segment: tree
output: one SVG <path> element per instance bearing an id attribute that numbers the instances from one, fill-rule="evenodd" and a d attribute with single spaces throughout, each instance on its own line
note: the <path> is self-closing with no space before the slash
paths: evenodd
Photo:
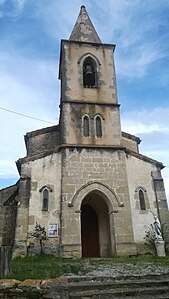
<path id="1" fill-rule="evenodd" d="M 32 231 L 31 236 L 37 239 L 38 241 L 39 239 L 40 247 L 40 254 L 43 254 L 43 244 L 44 246 L 43 241 L 46 240 L 47 240 L 47 235 L 45 229 L 45 227 L 43 227 L 39 224 L 36 221 L 36 225 L 33 232 Z"/>

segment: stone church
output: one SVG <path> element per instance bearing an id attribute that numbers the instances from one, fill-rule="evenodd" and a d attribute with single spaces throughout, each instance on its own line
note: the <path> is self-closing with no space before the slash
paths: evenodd
<path id="1" fill-rule="evenodd" d="M 102 43 L 88 15 L 83 5 L 69 39 L 61 41 L 59 78 L 61 83 L 60 118 L 58 125 L 30 132 L 25 135 L 26 157 L 20 159 L 16 162 L 20 178 L 16 184 L 0 191 L 0 246 L 10 245 L 13 249 L 13 256 L 24 255 L 30 252 L 37 252 L 38 242 L 29 236 L 37 223 L 45 227 L 48 238 L 44 242 L 45 252 L 65 257 L 101 257 L 128 256 L 146 252 L 149 248 L 145 243 L 145 226 L 149 226 L 154 220 L 154 216 L 158 216 L 162 227 L 168 223 L 168 209 L 161 171 L 164 167 L 162 163 L 139 153 L 139 145 L 141 141 L 138 137 L 121 131 L 120 116 L 120 106 L 117 99 L 116 78 L 114 62 L 115 45 Z"/>

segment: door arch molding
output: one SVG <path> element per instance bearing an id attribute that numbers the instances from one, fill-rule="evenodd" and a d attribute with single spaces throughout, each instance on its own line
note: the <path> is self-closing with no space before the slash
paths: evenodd
<path id="1" fill-rule="evenodd" d="M 76 207 L 78 211 L 80 209 L 82 201 L 87 195 L 88 194 L 94 191 L 99 193 L 102 194 L 102 195 L 107 203 L 108 208 L 110 213 L 115 209 L 116 209 L 119 207 L 123 207 L 124 205 L 124 204 L 119 198 L 112 188 L 111 188 L 107 185 L 103 183 L 95 181 L 91 181 L 93 182 L 89 182 L 78 189 L 74 196 L 73 196 L 68 204 L 69 207 Z"/>

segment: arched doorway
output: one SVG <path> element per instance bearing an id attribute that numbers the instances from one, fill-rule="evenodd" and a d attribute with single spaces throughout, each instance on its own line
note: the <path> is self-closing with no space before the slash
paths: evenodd
<path id="1" fill-rule="evenodd" d="M 81 225 L 82 245 L 82 256 L 85 257 L 99 257 L 100 255 L 99 242 L 99 234 L 98 217 L 96 212 L 94 208 L 88 204 L 84 204 L 82 207 L 81 221 Z"/>
<path id="2" fill-rule="evenodd" d="M 82 253 L 82 257 L 111 257 L 111 246 L 110 229 L 109 214 L 107 205 L 103 197 L 96 191 L 88 194 L 83 200 L 81 206 L 81 231 Z"/>

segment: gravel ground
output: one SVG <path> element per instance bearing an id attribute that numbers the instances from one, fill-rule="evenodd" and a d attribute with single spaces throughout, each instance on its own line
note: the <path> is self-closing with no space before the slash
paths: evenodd
<path id="1" fill-rule="evenodd" d="M 156 275 L 169 274 L 169 267 L 160 266 L 156 266 L 150 263 L 138 263 L 136 264 L 125 264 L 106 265 L 105 267 L 105 265 L 97 267 L 97 269 L 89 269 L 89 272 L 87 272 L 87 275 L 92 276 L 115 276 L 113 277 L 122 276 L 127 276 L 132 275 L 136 276 L 145 275 Z"/>
<path id="2" fill-rule="evenodd" d="M 129 276 L 135 276 L 156 275 L 163 275 L 168 274 L 169 276 L 169 266 L 159 265 L 155 265 L 152 263 L 140 262 L 136 262 L 138 263 L 125 263 L 127 264 L 121 263 L 97 265 L 92 265 L 87 263 L 85 266 L 84 270 L 77 275 L 83 277 L 85 272 L 85 276 L 91 276 L 95 277 L 106 276 L 112 277 Z M 69 274 L 71 275 L 69 276 L 75 276 L 73 275 Z M 65 275 L 68 276 L 70 275 Z"/>

